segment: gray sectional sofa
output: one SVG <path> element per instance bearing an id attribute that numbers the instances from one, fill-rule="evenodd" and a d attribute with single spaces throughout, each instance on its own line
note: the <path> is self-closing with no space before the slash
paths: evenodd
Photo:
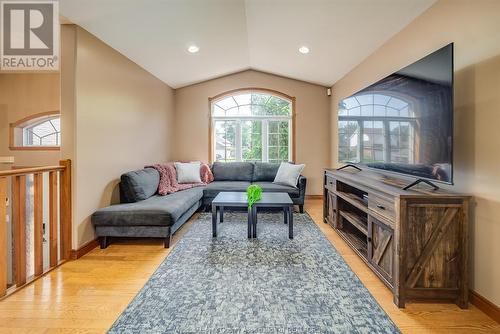
<path id="1" fill-rule="evenodd" d="M 109 243 L 110 237 L 160 237 L 165 239 L 164 246 L 169 248 L 171 236 L 200 208 L 209 207 L 214 197 L 221 191 L 245 191 L 250 184 L 259 184 L 265 192 L 285 192 L 289 194 L 294 204 L 298 205 L 301 213 L 303 209 L 307 181 L 304 176 L 300 176 L 296 187 L 274 184 L 273 182 L 280 164 L 243 162 L 225 163 L 215 162 L 211 167 L 214 177 L 214 181 L 205 186 L 188 189 L 164 196 L 157 195 L 157 191 L 160 177 L 158 172 L 152 167 L 126 173 L 121 176 L 120 189 L 120 204 L 113 205 L 96 211 L 91 218 L 102 248 L 106 248 Z"/>

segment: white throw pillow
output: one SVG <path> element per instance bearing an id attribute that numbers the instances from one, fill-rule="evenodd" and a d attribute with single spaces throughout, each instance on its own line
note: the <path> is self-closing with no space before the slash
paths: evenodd
<path id="1" fill-rule="evenodd" d="M 305 166 L 304 164 L 299 164 L 297 165 L 286 162 L 282 162 L 279 168 L 273 183 L 295 187 L 296 188 L 299 177 Z"/>
<path id="2" fill-rule="evenodd" d="M 175 166 L 177 174 L 177 183 L 201 183 L 200 170 L 200 162 L 196 162 L 186 163 L 175 162 Z"/>

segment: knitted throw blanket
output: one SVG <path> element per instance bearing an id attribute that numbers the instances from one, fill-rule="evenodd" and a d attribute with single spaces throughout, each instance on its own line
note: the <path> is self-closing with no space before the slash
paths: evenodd
<path id="1" fill-rule="evenodd" d="M 163 196 L 169 194 L 182 190 L 205 185 L 213 181 L 214 180 L 213 175 L 208 165 L 202 163 L 200 167 L 200 176 L 203 183 L 187 183 L 179 184 L 177 181 L 177 175 L 174 163 L 170 161 L 169 163 L 157 164 L 146 166 L 146 168 L 153 168 L 157 170 L 160 175 L 160 179 L 158 189 L 158 194 Z"/>

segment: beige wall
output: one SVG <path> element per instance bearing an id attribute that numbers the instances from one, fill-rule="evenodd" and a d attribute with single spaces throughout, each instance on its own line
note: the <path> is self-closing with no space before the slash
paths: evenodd
<path id="1" fill-rule="evenodd" d="M 499 171 L 500 153 L 498 134 L 498 127 L 500 120 L 500 0 L 446 0 L 438 2 L 385 44 L 333 86 L 332 111 L 332 166 L 337 164 L 337 144 L 336 111 L 339 99 L 343 98 L 451 42 L 455 42 L 455 184 L 453 190 L 470 193 L 475 196 L 475 205 L 471 231 L 471 287 L 480 294 L 500 306 L 500 267 L 497 262 L 500 251 L 500 175 Z"/>
<path id="2" fill-rule="evenodd" d="M 141 168 L 147 164 L 170 159 L 173 121 L 173 90 L 168 86 L 81 28 L 68 27 L 63 33 L 63 52 L 69 52 L 64 45 L 76 44 L 76 55 L 71 69 L 71 61 L 63 65 L 62 73 L 63 78 L 75 77 L 75 86 L 63 87 L 64 104 L 70 111 L 74 105 L 73 140 L 73 148 L 63 148 L 63 152 L 74 159 L 73 171 L 74 175 L 73 222 L 74 228 L 73 247 L 77 248 L 94 238 L 94 230 L 90 222 L 90 215 L 97 209 L 116 201 L 118 177 L 124 172 Z M 69 118 L 64 124 L 73 122 Z"/>
<path id="3" fill-rule="evenodd" d="M 181 160 L 197 159 L 208 162 L 209 154 L 208 150 L 209 126 L 209 98 L 229 90 L 241 88 L 255 87 L 275 90 L 296 98 L 296 162 L 307 164 L 304 173 L 308 179 L 307 194 L 322 194 L 322 169 L 328 165 L 330 160 L 329 113 L 330 102 L 324 87 L 256 71 L 249 70 L 175 90 L 175 126 L 175 141 L 174 158 Z"/>
<path id="4" fill-rule="evenodd" d="M 9 149 L 9 124 L 34 114 L 49 111 L 60 110 L 60 94 L 59 73 L 53 73 L 47 74 L 45 73 L 0 73 L 0 156 L 13 156 L 15 159 L 15 166 L 55 165 L 59 163 L 60 151 L 22 151 Z"/>

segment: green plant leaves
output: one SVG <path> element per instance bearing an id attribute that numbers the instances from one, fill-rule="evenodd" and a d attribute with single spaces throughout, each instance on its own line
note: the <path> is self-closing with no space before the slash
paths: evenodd
<path id="1" fill-rule="evenodd" d="M 247 189 L 247 196 L 249 208 L 251 208 L 253 204 L 262 198 L 262 189 L 260 186 L 256 185 L 250 185 Z"/>

